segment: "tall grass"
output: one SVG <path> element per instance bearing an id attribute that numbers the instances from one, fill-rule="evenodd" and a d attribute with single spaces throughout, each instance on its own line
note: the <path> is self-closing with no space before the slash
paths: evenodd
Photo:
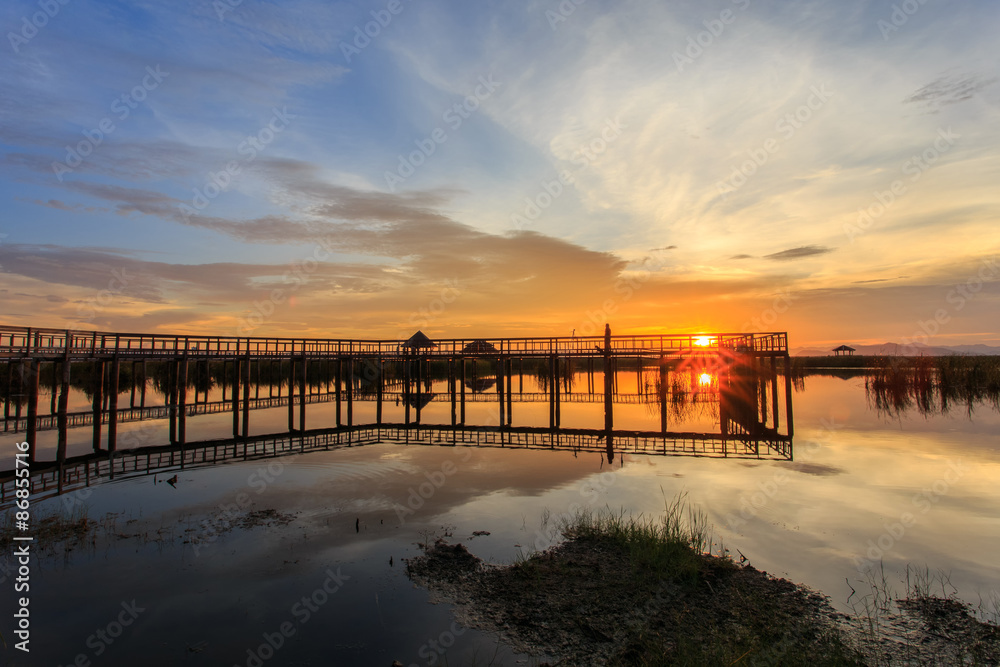
<path id="1" fill-rule="evenodd" d="M 978 405 L 986 405 L 1000 411 L 1000 357 L 970 356 L 949 356 L 945 357 L 874 357 L 869 361 L 866 390 L 870 403 L 878 412 L 895 415 L 915 407 L 921 414 L 946 413 L 957 405 L 961 405 L 971 414 Z"/>
<path id="2" fill-rule="evenodd" d="M 671 500 L 664 499 L 664 513 L 658 517 L 630 516 L 623 510 L 615 512 L 608 508 L 598 511 L 582 510 L 566 523 L 563 532 L 568 538 L 606 540 L 619 547 L 626 553 L 640 578 L 652 581 L 665 579 L 679 581 L 693 581 L 697 576 L 704 555 L 711 551 L 712 534 L 706 513 L 690 505 L 685 494 L 680 494 Z M 720 547 L 719 556 L 725 551 Z"/>

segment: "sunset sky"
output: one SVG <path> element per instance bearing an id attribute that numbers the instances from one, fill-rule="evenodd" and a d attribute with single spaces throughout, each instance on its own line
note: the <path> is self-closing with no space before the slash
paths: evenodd
<path id="1" fill-rule="evenodd" d="M 610 322 L 615 332 L 789 331 L 792 346 L 917 340 L 931 345 L 1000 343 L 1000 4 L 996 0 L 620 2 L 598 0 L 449 2 L 402 0 L 342 2 L 7 0 L 0 9 L 4 40 L 0 62 L 0 288 L 3 324 L 142 332 L 404 338 L 419 328 L 433 337 L 590 334 Z"/>

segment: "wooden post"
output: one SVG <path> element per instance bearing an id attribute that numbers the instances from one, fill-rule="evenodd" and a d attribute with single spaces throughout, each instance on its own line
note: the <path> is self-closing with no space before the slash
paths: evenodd
<path id="1" fill-rule="evenodd" d="M 755 378 L 757 385 L 759 397 L 758 396 L 760 410 L 759 429 L 762 430 L 766 424 L 768 412 L 766 395 L 767 387 L 767 381 L 765 375 L 765 366 L 763 358 L 757 358 L 755 366 L 756 367 Z"/>
<path id="2" fill-rule="evenodd" d="M 30 361 L 27 381 L 28 383 L 28 408 L 26 441 L 28 442 L 28 459 L 31 463 L 35 461 L 37 433 L 37 419 L 39 387 L 40 361 L 36 357 Z"/>
<path id="3" fill-rule="evenodd" d="M 410 421 L 410 396 L 411 374 L 411 360 L 406 356 L 403 357 L 403 378 L 402 398 L 404 406 L 404 424 L 409 425 Z"/>
<path id="4" fill-rule="evenodd" d="M 513 358 L 508 357 L 506 362 L 507 380 L 507 425 L 512 426 L 512 392 Z"/>
<path id="5" fill-rule="evenodd" d="M 787 351 L 784 357 L 785 383 L 786 419 L 788 436 L 792 437 L 794 434 L 792 404 L 792 378 L 790 357 Z"/>
<path id="6" fill-rule="evenodd" d="M 186 355 L 177 361 L 178 367 L 178 401 L 179 405 L 178 414 L 178 441 L 183 446 L 186 442 L 186 419 L 187 393 L 188 359 Z M 184 459 L 183 449 L 181 455 L 182 463 Z"/>
<path id="7" fill-rule="evenodd" d="M 299 392 L 300 396 L 299 413 L 299 431 L 303 433 L 306 429 L 306 419 L 307 387 L 307 378 L 308 358 L 306 354 L 304 345 L 303 350 L 303 355 L 301 365 L 301 371 L 299 381 Z"/>
<path id="8" fill-rule="evenodd" d="M 496 393 L 498 405 L 499 426 L 503 426 L 505 422 L 504 380 L 503 361 L 503 357 L 498 357 L 494 364 L 496 380 Z"/>
<path id="9" fill-rule="evenodd" d="M 377 358 L 377 376 L 375 379 L 377 389 L 376 404 L 376 422 L 379 427 L 382 423 L 383 397 L 383 362 L 381 353 L 378 353 Z"/>
<path id="10" fill-rule="evenodd" d="M 770 378 L 772 405 L 772 412 L 773 428 L 777 431 L 779 423 L 778 393 L 777 376 L 777 359 L 773 355 L 770 360 Z"/>
<path id="11" fill-rule="evenodd" d="M 165 362 L 167 365 L 167 380 L 166 403 L 168 408 L 169 422 L 169 442 L 175 445 L 177 437 L 177 379 L 176 375 L 177 371 L 176 364 L 172 359 Z"/>
<path id="12" fill-rule="evenodd" d="M 460 423 L 463 427 L 466 422 L 466 360 L 463 355 L 460 359 Z"/>
<path id="13" fill-rule="evenodd" d="M 347 395 L 347 424 L 349 428 L 353 425 L 353 403 L 354 381 L 354 360 L 353 356 L 348 359 L 348 372 Z"/>
<path id="14" fill-rule="evenodd" d="M 250 411 L 249 407 L 250 393 L 251 363 L 251 358 L 249 348 L 244 359 L 243 405 L 242 422 L 242 436 L 246 439 L 249 435 L 249 419 Z M 259 362 L 258 364 L 258 374 L 259 372 Z M 258 393 L 259 391 L 259 382 L 258 384 Z"/>
<path id="15" fill-rule="evenodd" d="M 454 365 L 456 360 L 452 357 L 448 358 L 448 386 L 449 390 L 451 426 L 454 428 L 457 423 L 457 391 L 455 370 Z"/>
<path id="16" fill-rule="evenodd" d="M 5 420 L 4 430 L 7 431 L 8 427 L 7 422 L 10 418 L 10 410 L 11 400 L 14 394 L 13 385 L 13 362 L 8 360 L 6 364 L 7 368 L 7 373 L 6 384 L 7 390 L 4 402 L 4 422 Z"/>
<path id="17" fill-rule="evenodd" d="M 614 377 L 611 369 L 612 363 L 611 334 L 610 325 L 606 324 L 604 340 L 604 401 L 605 423 L 606 452 L 609 463 L 613 463 L 614 454 L 613 443 L 613 387 Z"/>
<path id="18" fill-rule="evenodd" d="M 69 332 L 67 332 L 67 345 L 62 363 L 62 377 L 58 408 L 58 430 L 57 461 L 61 462 L 65 460 L 67 451 L 68 431 L 68 402 L 70 386 L 70 374 L 71 372 Z"/>
<path id="19" fill-rule="evenodd" d="M 104 360 L 95 360 L 93 368 L 93 447 L 95 452 L 100 450 L 103 412 L 102 413 L 104 377 Z"/>
<path id="20" fill-rule="evenodd" d="M 415 380 L 416 394 L 415 408 L 416 414 L 415 423 L 420 424 L 421 422 L 423 385 L 424 373 L 424 366 L 422 358 L 418 358 L 415 362 L 416 366 L 416 382 Z"/>
<path id="21" fill-rule="evenodd" d="M 242 370 L 241 367 L 241 360 L 238 356 L 233 359 L 232 392 L 231 390 L 232 406 L 232 420 L 233 438 L 237 440 L 240 436 L 240 428 L 241 424 L 240 417 L 240 394 Z"/>
<path id="22" fill-rule="evenodd" d="M 295 359 L 293 355 L 288 359 L 290 367 L 288 378 L 288 408 L 287 412 L 288 422 L 288 431 L 292 433 L 295 429 L 295 413 L 294 408 L 295 386 Z"/>
<path id="23" fill-rule="evenodd" d="M 554 430 L 557 426 L 556 417 L 556 391 L 555 368 L 555 355 L 550 353 L 549 358 L 548 370 L 549 416 L 549 427 Z"/>
<path id="24" fill-rule="evenodd" d="M 554 392 L 555 414 L 555 424 L 556 428 L 561 428 L 561 376 L 558 352 L 553 357 L 553 382 Z"/>
<path id="25" fill-rule="evenodd" d="M 660 405 L 661 433 L 665 435 L 667 430 L 667 381 L 667 361 L 665 355 L 661 355 L 659 362 L 659 393 Z"/>
<path id="26" fill-rule="evenodd" d="M 336 374 L 336 426 L 339 427 L 342 425 L 342 408 L 341 404 L 342 396 L 343 357 L 337 357 Z"/>
<path id="27" fill-rule="evenodd" d="M 120 367 L 120 358 L 117 352 L 112 360 L 110 378 L 108 420 L 108 452 L 114 452 L 117 448 L 118 402 Z"/>

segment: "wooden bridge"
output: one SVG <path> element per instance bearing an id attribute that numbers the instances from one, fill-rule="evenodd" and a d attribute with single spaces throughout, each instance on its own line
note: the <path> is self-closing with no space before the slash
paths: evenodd
<path id="1" fill-rule="evenodd" d="M 0 326 L 0 359 L 32 359 L 52 361 L 114 359 L 165 359 L 182 357 L 232 360 L 249 356 L 254 359 L 326 358 L 380 358 L 385 361 L 421 356 L 433 358 L 470 358 L 497 355 L 521 358 L 560 356 L 564 358 L 605 356 L 659 358 L 666 356 L 738 352 L 759 356 L 788 356 L 787 334 L 783 332 L 761 333 L 665 334 L 611 336 L 609 346 L 605 336 L 449 339 L 434 341 L 434 347 L 407 348 L 406 341 L 249 337 L 198 336 L 95 332 Z"/>
<path id="2" fill-rule="evenodd" d="M 187 441 L 187 419 L 196 415 L 233 412 L 232 451 L 250 457 L 260 439 L 248 434 L 251 411 L 287 406 L 288 432 L 266 437 L 274 440 L 361 443 L 369 436 L 389 440 L 436 432 L 454 444 L 481 444 L 495 436 L 501 446 L 542 446 L 557 449 L 570 440 L 577 449 L 601 449 L 612 462 L 617 442 L 631 442 L 636 450 L 678 454 L 690 440 L 695 455 L 761 455 L 761 451 L 790 458 L 793 430 L 788 348 L 786 333 L 612 335 L 608 327 L 604 336 L 427 340 L 415 337 L 409 341 L 193 336 L 95 332 L 0 326 L 0 362 L 7 361 L 4 428 L 24 433 L 33 469 L 59 470 L 59 488 L 94 463 L 94 475 L 102 475 L 101 461 L 128 461 L 169 451 L 171 462 L 192 462 L 212 448 L 213 461 L 231 445 Z M 707 398 L 719 402 L 720 433 L 680 434 L 668 431 L 667 368 L 689 363 L 721 370 L 718 390 Z M 117 452 L 119 423 L 163 418 L 169 421 L 169 442 L 155 447 Z M 615 403 L 645 403 L 659 406 L 660 430 L 630 433 L 613 428 Z M 605 428 L 592 431 L 562 428 L 561 405 L 566 402 L 602 403 Z M 223 401 L 190 399 L 189 368 L 193 365 L 195 377 L 209 378 L 209 366 L 222 363 Z M 93 409 L 70 413 L 67 406 L 73 367 L 85 363 Z M 512 424 L 515 403 L 548 402 L 549 427 L 522 427 Z M 93 455 L 67 458 L 67 431 L 83 426 L 93 428 Z M 251 368 L 277 372 L 279 396 L 251 396 Z M 488 402 L 497 404 L 495 428 L 466 424 L 466 404 Z M 157 363 L 164 392 L 164 405 L 145 406 L 146 363 Z M 305 427 L 308 404 L 335 402 L 335 418 L 318 430 Z M 430 400 L 450 404 L 450 424 L 423 424 L 421 412 Z M 38 432 L 58 430 L 55 461 L 36 460 Z M 51 370 L 52 398 L 50 414 L 39 414 L 39 379 L 45 366 Z M 129 407 L 119 408 L 121 364 L 132 364 L 133 390 Z M 634 394 L 619 390 L 619 363 L 630 359 L 637 376 Z M 785 433 L 780 433 L 777 359 L 785 359 Z M 375 402 L 374 423 L 354 424 L 354 406 L 357 401 Z M 565 381 L 567 368 L 587 371 L 587 391 L 573 391 Z M 541 391 L 523 392 L 525 360 L 533 364 Z M 383 405 L 387 401 L 403 407 L 402 425 L 383 421 Z M 306 382 L 318 365 L 325 371 L 326 392 Z M 433 365 L 438 381 L 447 378 L 446 392 L 428 392 Z M 142 394 L 137 407 L 134 386 L 141 365 Z M 596 385 L 595 365 L 603 372 L 603 392 Z M 0 481 L 13 480 L 13 471 L 0 472 Z M 484 363 L 490 371 L 476 383 Z M 654 373 L 657 381 L 645 382 L 646 373 Z M 146 471 L 158 468 L 147 457 Z"/>

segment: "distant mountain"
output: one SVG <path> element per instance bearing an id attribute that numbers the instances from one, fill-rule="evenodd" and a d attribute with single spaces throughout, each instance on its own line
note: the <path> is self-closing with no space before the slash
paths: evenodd
<path id="1" fill-rule="evenodd" d="M 981 344 L 971 345 L 939 346 L 929 346 L 917 343 L 906 345 L 886 342 L 888 343 L 865 345 L 850 345 L 856 349 L 855 355 L 868 356 L 882 355 L 887 356 L 915 356 L 982 355 L 1000 355 L 1000 347 Z M 832 349 L 808 348 L 799 348 L 792 350 L 792 356 L 826 356 L 833 355 Z"/>

